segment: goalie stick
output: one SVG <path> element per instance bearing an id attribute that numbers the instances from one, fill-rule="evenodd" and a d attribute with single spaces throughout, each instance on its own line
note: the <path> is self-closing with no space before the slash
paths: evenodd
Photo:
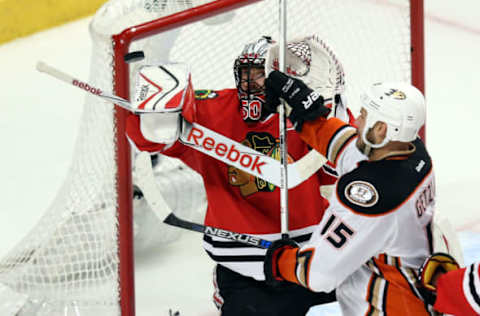
<path id="1" fill-rule="evenodd" d="M 199 232 L 211 236 L 224 238 L 253 246 L 264 249 L 268 249 L 272 242 L 258 237 L 247 234 L 236 233 L 231 231 L 195 223 L 180 219 L 174 213 L 170 213 L 164 220 L 163 222 L 170 225 L 182 228 L 193 231 Z"/>
<path id="2" fill-rule="evenodd" d="M 117 96 L 109 94 L 103 91 L 99 88 L 93 86 L 87 83 L 73 77 L 55 68 L 50 66 L 45 63 L 41 61 L 37 63 L 36 68 L 38 71 L 43 72 L 52 76 L 60 80 L 73 85 L 87 92 L 105 99 L 129 111 L 132 111 L 132 109 L 129 101 Z"/>
<path id="3" fill-rule="evenodd" d="M 260 178 L 281 188 L 282 183 L 281 162 L 258 152 L 253 149 L 224 136 L 197 123 L 189 123 L 185 121 L 180 139 L 184 144 L 225 163 L 231 165 L 252 175 Z M 50 66 L 42 62 L 37 62 L 37 70 L 43 72 L 83 90 L 114 103 L 127 110 L 137 114 L 144 112 L 133 109 L 129 101 L 117 96 L 106 93 L 101 89 L 92 85 L 77 79 Z M 287 165 L 288 173 L 288 189 L 294 188 L 314 174 L 318 169 L 324 165 L 327 159 L 315 150 L 311 151 L 295 162 Z M 211 147 L 210 138 L 215 141 L 215 146 L 218 146 L 229 149 L 225 152 Z M 208 139 L 208 144 L 204 141 Z"/>
<path id="4" fill-rule="evenodd" d="M 169 225 L 197 232 L 203 233 L 210 236 L 219 237 L 242 243 L 264 249 L 268 248 L 272 242 L 252 235 L 239 233 L 214 227 L 191 222 L 180 218 L 175 215 L 166 202 L 161 194 L 154 177 L 153 171 L 149 154 L 145 152 L 141 152 L 136 157 L 134 167 L 134 184 L 142 191 L 143 196 L 150 206 L 157 217 L 165 223 Z"/>

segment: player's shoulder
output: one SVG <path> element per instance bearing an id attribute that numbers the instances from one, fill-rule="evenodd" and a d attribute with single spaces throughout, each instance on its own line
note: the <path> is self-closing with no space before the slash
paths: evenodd
<path id="1" fill-rule="evenodd" d="M 365 161 L 360 162 L 358 168 L 344 175 L 339 179 L 337 187 L 337 196 L 341 203 L 354 212 L 362 215 L 371 216 L 379 216 L 389 214 L 400 208 L 400 207 L 418 187 L 432 170 L 432 163 L 422 144 L 418 144 L 416 151 L 405 159 L 396 159 L 376 161 L 375 162 Z"/>

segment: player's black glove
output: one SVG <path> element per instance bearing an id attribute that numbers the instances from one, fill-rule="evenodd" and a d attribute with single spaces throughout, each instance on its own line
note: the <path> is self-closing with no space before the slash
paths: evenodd
<path id="1" fill-rule="evenodd" d="M 266 107 L 275 107 L 280 103 L 279 98 L 284 99 L 292 109 L 289 115 L 289 119 L 294 125 L 297 131 L 301 131 L 304 121 L 314 120 L 322 116 L 326 117 L 331 110 L 324 106 L 324 99 L 321 95 L 310 88 L 301 80 L 290 77 L 279 71 L 272 71 L 265 81 L 266 101 Z"/>
<path id="2" fill-rule="evenodd" d="M 419 271 L 418 276 L 418 280 L 417 288 L 422 296 L 425 302 L 430 305 L 434 306 L 436 299 L 436 289 L 437 291 L 436 283 L 439 276 L 447 272 L 459 269 L 459 265 L 455 259 L 448 254 L 444 253 L 433 253 L 430 257 L 426 259 Z"/>
<path id="3" fill-rule="evenodd" d="M 271 286 L 278 286 L 286 282 L 279 272 L 278 260 L 282 254 L 285 250 L 290 249 L 299 248 L 297 243 L 291 239 L 281 239 L 273 242 L 268 249 L 265 257 L 264 266 L 264 272 L 267 284 Z"/>

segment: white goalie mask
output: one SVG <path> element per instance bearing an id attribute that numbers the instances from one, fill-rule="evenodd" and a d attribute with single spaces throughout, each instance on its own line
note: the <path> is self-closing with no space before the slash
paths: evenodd
<path id="1" fill-rule="evenodd" d="M 256 82 L 265 78 L 265 59 L 268 49 L 272 43 L 271 37 L 264 36 L 255 42 L 246 44 L 239 56 L 235 59 L 234 66 L 234 74 L 241 108 L 242 118 L 248 122 L 253 122 L 261 120 L 267 114 L 264 108 L 265 100 L 264 84 L 262 87 Z"/>
<path id="2" fill-rule="evenodd" d="M 365 124 L 361 137 L 364 143 L 373 148 L 379 148 L 384 146 L 391 141 L 410 142 L 415 140 L 421 127 L 424 125 L 426 116 L 425 101 L 423 94 L 416 88 L 410 84 L 399 82 L 401 83 L 376 83 L 369 87 L 360 97 L 362 105 L 367 112 Z M 367 132 L 378 122 L 384 122 L 387 126 L 387 131 L 386 136 L 380 144 L 372 144 L 367 138 Z"/>

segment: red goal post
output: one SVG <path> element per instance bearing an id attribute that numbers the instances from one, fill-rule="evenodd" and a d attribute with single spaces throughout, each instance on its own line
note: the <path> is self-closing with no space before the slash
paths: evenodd
<path id="1" fill-rule="evenodd" d="M 135 316 L 134 293 L 134 282 L 133 247 L 132 216 L 133 212 L 131 200 L 132 193 L 131 166 L 131 157 L 129 145 L 125 136 L 126 126 L 125 122 L 128 112 L 120 107 L 115 107 L 115 118 L 117 123 L 116 140 L 118 148 L 117 162 L 118 170 L 117 177 L 119 228 L 119 255 L 120 259 L 119 278 L 124 281 L 120 283 L 120 300 L 122 316 Z M 116 95 L 128 100 L 130 96 L 130 74 L 128 65 L 124 60 L 124 56 L 129 52 L 130 44 L 134 41 L 176 28 L 241 7 L 262 0 L 217 0 L 197 6 L 145 23 L 127 28 L 119 34 L 113 35 L 115 73 L 114 82 Z"/>

